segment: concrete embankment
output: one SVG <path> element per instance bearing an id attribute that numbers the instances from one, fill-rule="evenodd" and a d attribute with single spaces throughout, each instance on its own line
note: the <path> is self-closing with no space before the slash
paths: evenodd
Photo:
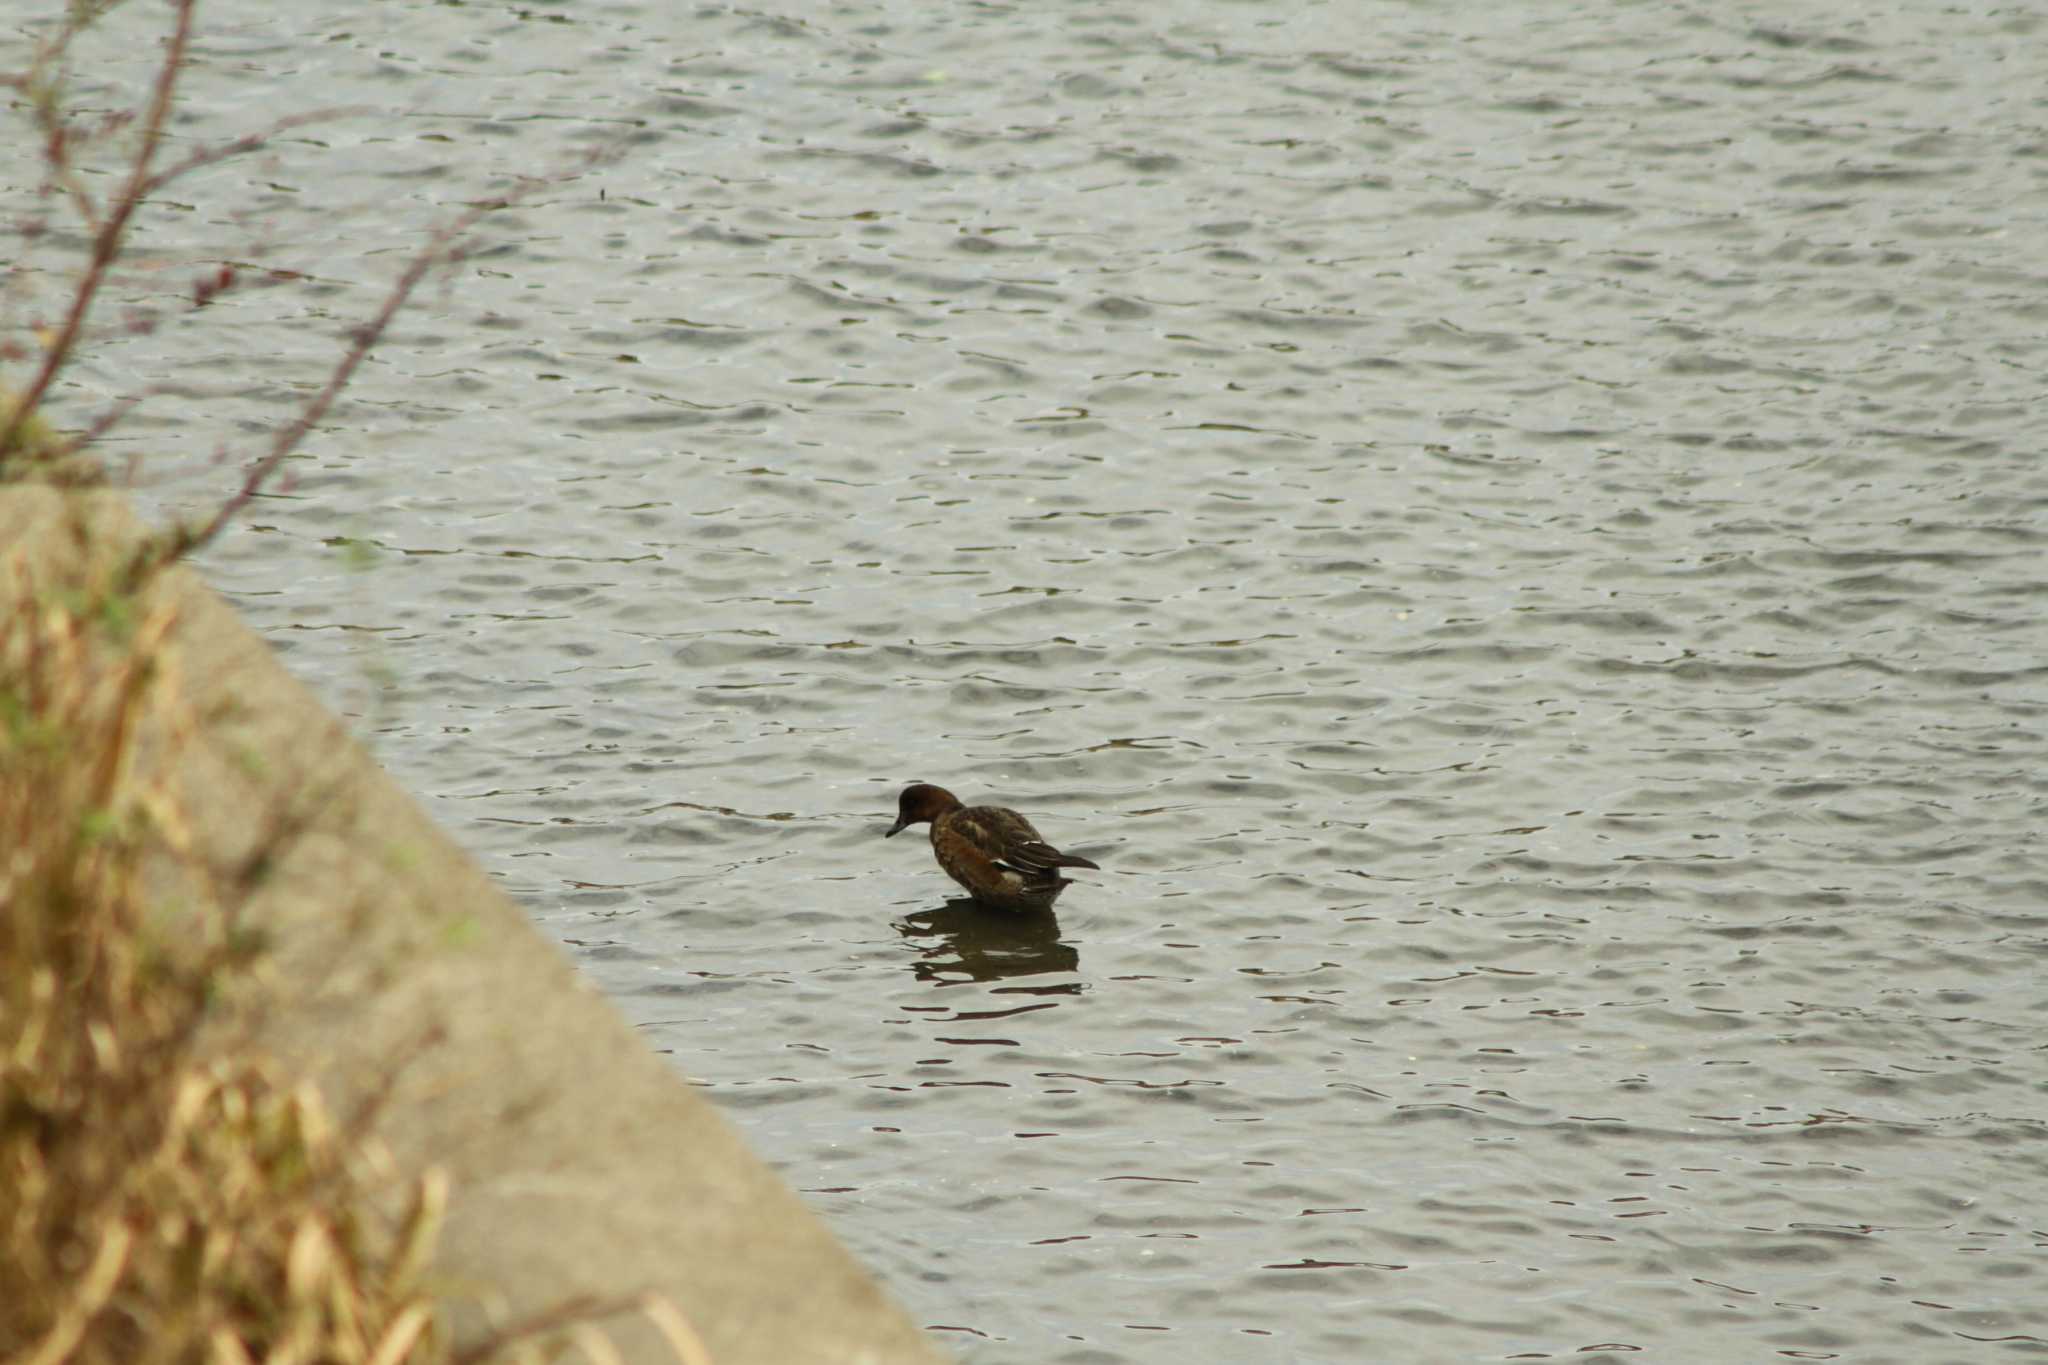
<path id="1" fill-rule="evenodd" d="M 455 1296 L 493 1302 L 499 1321 L 518 1320 L 578 1294 L 660 1293 L 679 1310 L 719 1365 L 942 1361 L 942 1354 L 696 1092 L 647 1049 L 498 890 L 191 571 L 162 573 L 143 593 L 176 608 L 162 679 L 173 703 L 157 712 L 181 733 L 141 737 L 142 762 L 159 764 L 200 863 L 226 867 L 262 840 L 274 841 L 274 860 L 245 914 L 270 944 L 255 987 L 258 1043 L 320 1083 L 337 1113 L 382 1094 L 376 1128 L 407 1172 L 438 1164 L 453 1187 L 440 1262 Z M 0 487 L 0 553 L 29 571 L 0 576 L 8 592 L 53 590 L 91 557 L 111 557 L 134 545 L 138 526 L 118 495 Z M 647 1320 L 625 1313 L 602 1324 L 630 1361 L 674 1359 Z"/>

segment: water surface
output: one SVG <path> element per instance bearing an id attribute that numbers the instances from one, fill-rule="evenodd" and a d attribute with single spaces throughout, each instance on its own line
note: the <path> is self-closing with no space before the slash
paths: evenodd
<path id="1" fill-rule="evenodd" d="M 208 10 L 182 138 L 225 135 L 310 101 L 367 108 L 182 184 L 137 243 L 175 298 L 193 261 L 262 260 L 306 278 L 230 296 L 178 328 L 109 340 L 74 375 L 67 411 L 150 382 L 167 388 L 123 433 L 159 505 L 201 505 L 233 479 L 213 455 L 283 421 L 437 215 L 618 138 L 627 151 L 490 220 L 483 249 L 407 316 L 291 471 L 205 563 L 211 576 L 658 1047 L 713 1098 L 935 1334 L 970 1362 L 1676 1359 L 1918 1361 L 2037 1356 L 2048 1342 L 2048 1065 L 2044 1065 L 2044 395 L 2048 41 L 2038 8 L 1299 5 L 941 6 L 857 0 L 825 7 L 303 5 Z M 963 908 L 916 838 L 882 841 L 900 785 L 920 778 L 1025 809 L 1053 841 L 1103 864 L 1041 921 Z M 93 73 L 132 89 L 148 47 L 130 36 Z M 18 194 L 32 172 L 19 139 L 0 158 Z"/>

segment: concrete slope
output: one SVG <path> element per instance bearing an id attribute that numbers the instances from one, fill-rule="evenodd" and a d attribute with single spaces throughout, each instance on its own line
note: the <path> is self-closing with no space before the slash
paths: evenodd
<path id="1" fill-rule="evenodd" d="M 145 760 L 163 765 L 200 851 L 218 867 L 269 841 L 280 851 L 246 913 L 270 941 L 258 1027 L 262 1044 L 318 1077 L 338 1112 L 365 1096 L 384 1096 L 377 1128 L 407 1170 L 438 1163 L 453 1179 L 442 1260 L 453 1290 L 493 1300 L 499 1321 L 517 1320 L 571 1295 L 658 1291 L 676 1304 L 719 1365 L 939 1361 L 945 1358 L 698 1093 L 641 1044 L 618 1015 L 287 672 L 263 643 L 190 571 L 164 574 L 149 596 L 175 605 L 161 734 L 146 737 Z M 119 496 L 0 486 L 0 591 L 21 592 L 23 566 L 45 592 L 87 560 L 133 545 L 137 525 Z M 605 1322 L 629 1361 L 673 1359 L 646 1321 L 628 1315 Z"/>

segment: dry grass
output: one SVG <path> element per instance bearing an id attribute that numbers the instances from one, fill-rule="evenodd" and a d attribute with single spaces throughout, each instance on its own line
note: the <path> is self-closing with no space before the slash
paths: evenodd
<path id="1" fill-rule="evenodd" d="M 399 1178 L 367 1133 L 367 1114 L 336 1121 L 311 1085 L 293 1082 L 248 1048 L 201 1049 L 200 1033 L 224 1011 L 260 946 L 239 923 L 240 906 L 262 881 L 262 863 L 225 869 L 201 866 L 184 837 L 185 821 L 167 786 L 144 774 L 137 752 L 147 736 L 150 773 L 164 772 L 201 718 L 183 715 L 164 642 L 174 622 L 164 607 L 145 612 L 101 581 L 36 582 L 20 559 L 6 565 L 8 613 L 0 625 L 0 1099 L 0 1358 L 28 1362 L 373 1361 L 383 1365 L 442 1353 L 426 1277 L 447 1188 L 430 1172 L 393 1198 Z M 392 1220 L 368 1212 L 396 1203 L 405 1211 Z"/>
<path id="2" fill-rule="evenodd" d="M 632 1298 L 566 1302 L 458 1348 L 446 1330 L 431 1256 L 450 1191 L 439 1172 L 401 1174 L 371 1135 L 375 1112 L 331 1113 L 318 1091 L 264 1057 L 234 1020 L 262 1004 L 250 971 L 263 952 L 243 913 L 314 811 L 308 791 L 289 788 L 243 862 L 221 867 L 196 848 L 172 781 L 180 752 L 215 721 L 184 704 L 168 642 L 177 623 L 156 580 L 213 539 L 277 475 L 423 280 L 464 252 L 468 235 L 492 210 L 583 168 L 574 166 L 457 211 L 433 229 L 364 324 L 346 334 L 324 384 L 246 465 L 240 486 L 206 517 L 162 529 L 118 553 L 93 544 L 81 513 L 68 552 L 29 560 L 0 546 L 0 1360 L 12 1365 L 293 1365 L 557 1358 L 618 1359 L 594 1320 L 637 1308 L 685 1365 L 709 1362 L 701 1340 L 670 1303 Z M 64 297 L 1 330 L 0 429 L 0 484 L 30 480 L 71 489 L 103 482 L 96 446 L 144 397 L 121 399 L 76 428 L 54 431 L 42 410 L 67 365 L 92 344 L 95 303 L 120 272 L 131 222 L 169 183 L 196 169 L 262 149 L 274 134 L 317 115 L 289 115 L 264 130 L 165 160 L 164 138 L 195 23 L 196 0 L 171 0 L 160 66 L 138 108 L 88 118 L 66 107 L 74 42 L 119 0 L 76 0 L 53 8 L 25 70 L 0 73 L 0 83 L 42 147 L 46 175 L 13 239 L 52 250 L 83 241 Z M 188 313 L 244 282 L 235 269 L 213 262 L 198 272 Z M 29 270 L 21 258 L 0 267 L 0 305 L 21 304 L 20 288 L 62 273 Z M 150 330 L 163 319 L 142 315 L 115 330 Z"/>
<path id="3" fill-rule="evenodd" d="M 19 1365 L 201 1365 L 519 1361 L 620 1359 L 595 1320 L 638 1309 L 684 1365 L 709 1365 L 703 1342 L 671 1303 L 638 1297 L 569 1300 L 459 1347 L 444 1328 L 446 1281 L 434 1271 L 433 1249 L 451 1190 L 440 1171 L 402 1174 L 373 1135 L 377 1097 L 336 1115 L 311 1083 L 283 1071 L 251 1042 L 272 1001 L 254 975 L 265 947 L 244 914 L 321 806 L 315 786 L 288 784 L 239 861 L 221 866 L 196 847 L 174 780 L 181 754 L 218 718 L 192 712 L 179 681 L 172 593 L 128 592 L 134 559 L 95 545 L 74 494 L 77 518 L 60 552 L 0 557 L 0 1360 Z"/>

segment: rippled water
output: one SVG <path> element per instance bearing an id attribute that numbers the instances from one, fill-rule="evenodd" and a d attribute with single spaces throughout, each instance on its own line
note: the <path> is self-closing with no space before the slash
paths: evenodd
<path id="1" fill-rule="evenodd" d="M 313 99 L 372 108 L 185 184 L 142 242 L 175 295 L 189 260 L 245 259 L 252 236 L 308 281 L 229 297 L 181 330 L 109 341 L 69 397 L 168 386 L 127 435 L 161 501 L 199 503 L 225 483 L 215 444 L 280 420 L 436 213 L 623 134 L 628 155 L 490 221 L 488 247 L 402 324 L 294 472 L 208 562 L 212 576 L 683 1072 L 697 1080 L 932 1331 L 970 1361 L 1675 1359 L 1952 1360 L 2040 1354 L 2048 1344 L 2048 1062 L 2044 1062 L 2044 364 L 2048 364 L 2048 37 L 2040 8 L 961 5 L 217 7 L 183 134 L 225 133 Z M 900 785 L 919 778 L 1025 809 L 1053 841 L 1102 862 L 1042 921 L 963 909 L 917 839 L 880 840 Z"/>

